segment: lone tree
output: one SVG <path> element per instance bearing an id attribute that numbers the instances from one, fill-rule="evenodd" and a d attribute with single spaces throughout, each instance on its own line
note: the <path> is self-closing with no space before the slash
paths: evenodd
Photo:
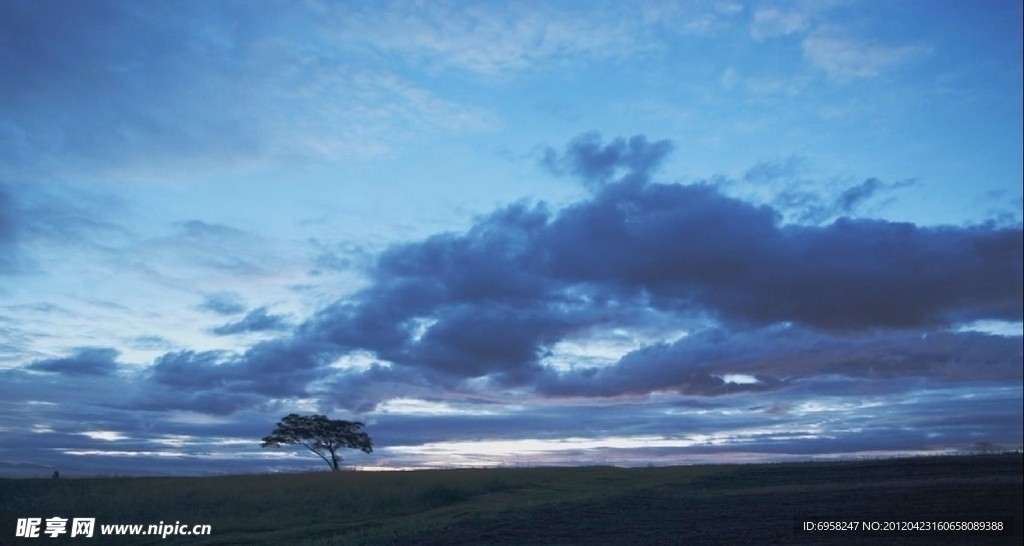
<path id="1" fill-rule="evenodd" d="M 371 453 L 373 447 L 372 440 L 366 433 L 361 431 L 364 423 L 329 419 L 323 415 L 304 416 L 292 413 L 282 419 L 271 434 L 262 439 L 261 447 L 279 447 L 285 444 L 300 444 L 319 456 L 331 467 L 332 471 L 338 471 L 342 457 L 336 452 L 342 448 L 358 449 L 366 453 Z"/>

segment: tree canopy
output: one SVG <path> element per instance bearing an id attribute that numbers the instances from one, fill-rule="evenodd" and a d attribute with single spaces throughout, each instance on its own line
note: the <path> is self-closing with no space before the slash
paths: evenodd
<path id="1" fill-rule="evenodd" d="M 283 445 L 302 445 L 320 457 L 335 471 L 339 470 L 342 457 L 338 454 L 338 450 L 344 448 L 361 450 L 366 453 L 372 453 L 373 443 L 369 435 L 361 430 L 364 426 L 361 422 L 328 419 L 325 415 L 313 415 L 305 416 L 291 413 L 278 422 L 272 433 L 262 439 L 261 447 L 279 447 Z"/>

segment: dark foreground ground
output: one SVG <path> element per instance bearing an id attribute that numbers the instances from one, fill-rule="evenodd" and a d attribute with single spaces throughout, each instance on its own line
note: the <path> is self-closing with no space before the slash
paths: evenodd
<path id="1" fill-rule="evenodd" d="M 607 467 L 446 470 L 399 472 L 353 472 L 184 478 L 0 479 L 0 544 L 302 544 L 309 545 L 384 544 L 463 545 L 478 544 L 872 544 L 1020 544 L 1023 483 L 1021 454 L 1008 454 L 844 462 L 747 465 L 713 465 L 633 469 Z M 882 526 L 896 522 L 980 522 L 1010 519 L 1009 536 L 937 536 L 917 530 L 902 536 L 877 532 L 866 535 L 852 532 L 807 533 L 800 530 L 806 521 L 878 522 Z M 18 517 L 95 517 L 95 537 L 15 539 Z M 210 524 L 210 536 L 100 536 L 102 524 L 151 524 L 177 522 L 187 525 Z"/>

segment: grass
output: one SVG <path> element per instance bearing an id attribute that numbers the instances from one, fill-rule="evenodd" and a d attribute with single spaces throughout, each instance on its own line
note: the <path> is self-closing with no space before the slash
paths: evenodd
<path id="1" fill-rule="evenodd" d="M 808 543 L 935 543 L 936 537 L 864 537 L 795 534 L 794 523 L 811 517 L 885 521 L 918 519 L 975 520 L 1016 517 L 1016 537 L 940 537 L 955 543 L 1019 543 L 1023 484 L 1021 454 L 1010 454 L 846 462 L 748 465 L 710 465 L 627 469 L 611 467 L 517 468 L 253 475 L 192 478 L 0 479 L 0 544 L 13 543 L 16 517 L 94 517 L 99 524 L 175 522 L 213 525 L 211 537 L 154 537 L 63 539 L 67 544 L 303 544 L 311 546 L 374 544 L 545 544 Z M 45 537 L 33 540 L 55 545 L 62 541 Z"/>

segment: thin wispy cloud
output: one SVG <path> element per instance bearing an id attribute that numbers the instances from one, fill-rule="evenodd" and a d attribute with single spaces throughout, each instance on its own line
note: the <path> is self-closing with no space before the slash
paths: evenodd
<path id="1" fill-rule="evenodd" d="M 252 332 L 275 331 L 287 329 L 288 321 L 284 315 L 277 315 L 268 313 L 266 307 L 260 307 L 250 312 L 238 321 L 225 324 L 212 329 L 212 333 L 219 335 L 232 335 Z"/>
<path id="2" fill-rule="evenodd" d="M 8 131 L 1 133 L 11 155 L 8 163 L 26 173 L 86 167 L 119 177 L 163 178 L 166 169 L 245 172 L 276 165 L 289 158 L 358 158 L 384 154 L 416 131 L 446 129 L 477 131 L 494 127 L 494 116 L 479 107 L 446 99 L 397 75 L 369 71 L 352 62 L 344 62 L 326 37 L 346 30 L 319 26 L 325 20 L 309 13 L 267 4 L 262 15 L 234 18 L 233 26 L 201 27 L 191 24 L 192 19 L 229 17 L 227 6 L 157 6 L 145 10 L 118 2 L 101 2 L 86 8 L 73 3 L 50 2 L 44 10 L 12 2 L 5 9 L 12 44 L 3 72 L 23 74 L 2 87 Z M 312 27 L 321 39 L 317 48 L 291 47 L 296 34 Z M 92 126 L 106 124 L 105 132 L 91 131 Z M 142 46 L 126 49 L 119 45 L 130 42 Z"/>
<path id="3" fill-rule="evenodd" d="M 221 293 L 206 295 L 204 302 L 197 307 L 221 315 L 234 315 L 245 311 L 246 307 L 240 295 L 230 292 L 223 292 Z"/>
<path id="4" fill-rule="evenodd" d="M 753 16 L 753 21 L 751 25 L 751 34 L 756 39 L 763 39 L 778 36 L 786 36 L 804 31 L 810 26 L 809 14 L 800 10 L 787 10 L 774 7 L 757 10 Z"/>
<path id="5" fill-rule="evenodd" d="M 409 17 L 409 6 L 401 3 L 389 3 L 381 9 L 346 5 L 332 6 L 330 25 L 337 25 L 333 38 L 346 47 L 394 52 L 426 60 L 444 67 L 453 67 L 490 76 L 505 76 L 546 63 L 593 58 L 627 57 L 648 47 L 632 31 L 628 17 L 633 16 L 628 7 L 595 6 L 594 10 L 583 13 L 555 3 L 533 4 L 510 4 L 499 8 L 439 3 L 419 12 L 417 17 Z"/>
<path id="6" fill-rule="evenodd" d="M 930 52 L 930 48 L 922 45 L 885 44 L 846 36 L 832 29 L 820 28 L 808 35 L 802 42 L 804 53 L 810 63 L 824 71 L 829 77 L 841 82 L 845 82 L 878 76 L 884 72 L 896 69 L 902 65 L 927 56 Z"/>

